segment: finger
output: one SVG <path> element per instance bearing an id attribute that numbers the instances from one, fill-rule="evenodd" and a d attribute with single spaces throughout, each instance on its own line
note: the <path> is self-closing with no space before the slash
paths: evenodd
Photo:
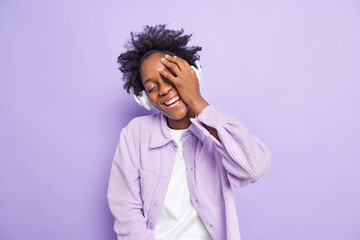
<path id="1" fill-rule="evenodd" d="M 173 63 L 169 61 L 164 58 L 161 58 L 161 62 L 173 73 L 178 76 L 181 75 L 181 70 L 176 63 Z"/>
<path id="2" fill-rule="evenodd" d="M 176 77 L 171 74 L 171 73 L 160 68 L 159 67 L 158 71 L 162 76 L 169 80 L 173 83 L 176 82 Z"/>
<path id="3" fill-rule="evenodd" d="M 183 71 L 189 71 L 189 68 L 187 67 L 191 67 L 190 66 L 187 61 L 177 56 L 175 56 L 165 55 L 165 59 L 176 64 L 182 72 Z"/>

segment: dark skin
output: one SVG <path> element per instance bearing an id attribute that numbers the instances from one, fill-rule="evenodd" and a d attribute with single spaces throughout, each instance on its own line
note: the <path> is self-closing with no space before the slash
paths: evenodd
<path id="1" fill-rule="evenodd" d="M 189 127 L 191 123 L 190 118 L 194 118 L 196 114 L 198 116 L 209 103 L 200 95 L 199 83 L 195 72 L 188 63 L 187 61 L 176 56 L 170 56 L 159 51 L 148 56 L 143 62 L 140 68 L 142 82 L 145 89 L 152 104 L 167 117 L 168 126 L 173 129 L 185 129 Z M 203 124 L 212 136 L 221 142 L 216 129 Z M 169 106 L 166 105 L 176 99 L 179 99 Z"/>

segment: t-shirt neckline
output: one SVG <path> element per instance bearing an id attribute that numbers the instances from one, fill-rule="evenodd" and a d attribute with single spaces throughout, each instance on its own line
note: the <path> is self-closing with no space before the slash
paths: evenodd
<path id="1" fill-rule="evenodd" d="M 169 131 L 170 135 L 174 136 L 178 136 L 178 137 L 182 135 L 182 133 L 188 129 L 189 128 L 183 129 L 173 129 L 168 126 L 167 127 Z"/>

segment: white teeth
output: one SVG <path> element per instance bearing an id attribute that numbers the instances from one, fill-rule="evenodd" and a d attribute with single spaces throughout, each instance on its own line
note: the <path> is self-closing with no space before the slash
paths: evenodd
<path id="1" fill-rule="evenodd" d="M 169 105 L 175 102 L 179 99 L 179 96 L 177 96 L 175 97 L 170 100 L 166 102 L 163 102 L 167 105 Z"/>

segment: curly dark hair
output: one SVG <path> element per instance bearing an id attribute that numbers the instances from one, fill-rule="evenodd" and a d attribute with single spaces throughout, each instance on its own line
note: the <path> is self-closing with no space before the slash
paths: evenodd
<path id="1" fill-rule="evenodd" d="M 193 65 L 195 61 L 200 59 L 200 56 L 196 53 L 202 49 L 202 47 L 196 46 L 187 47 L 186 46 L 191 38 L 192 34 L 186 35 L 182 35 L 184 31 L 182 28 L 178 31 L 174 30 L 166 29 L 166 24 L 162 24 L 158 25 L 152 26 L 145 25 L 143 32 L 135 33 L 131 32 L 131 40 L 128 40 L 124 47 L 128 50 L 119 56 L 117 61 L 120 65 L 119 69 L 123 74 L 124 87 L 129 95 L 132 88 L 134 95 L 139 96 L 144 87 L 141 80 L 140 72 L 141 58 L 148 51 L 154 49 L 168 51 L 185 60 L 191 65 Z"/>

